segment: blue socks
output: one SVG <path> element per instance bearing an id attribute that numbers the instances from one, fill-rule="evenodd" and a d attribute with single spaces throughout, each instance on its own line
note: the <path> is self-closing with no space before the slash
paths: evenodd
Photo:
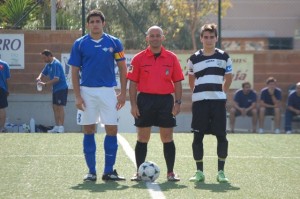
<path id="1" fill-rule="evenodd" d="M 104 174 L 110 173 L 113 172 L 113 168 L 114 164 L 115 164 L 117 151 L 118 147 L 117 140 L 117 136 L 112 136 L 106 135 L 104 141 L 105 160 Z"/>
<path id="2" fill-rule="evenodd" d="M 84 153 L 87 166 L 89 169 L 89 173 L 94 174 L 96 174 L 96 149 L 95 134 L 84 134 L 83 143 L 83 151 Z M 105 161 L 104 174 L 111 173 L 113 172 L 113 167 L 115 163 L 118 146 L 117 141 L 117 136 L 110 136 L 106 135 L 104 141 Z"/>
<path id="3" fill-rule="evenodd" d="M 85 157 L 86 163 L 89 169 L 89 173 L 94 174 L 96 174 L 96 150 L 95 135 L 93 134 L 84 134 L 83 143 L 83 150 Z"/>

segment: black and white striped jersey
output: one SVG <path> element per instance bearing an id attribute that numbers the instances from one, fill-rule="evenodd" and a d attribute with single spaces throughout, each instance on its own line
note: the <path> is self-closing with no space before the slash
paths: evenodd
<path id="1" fill-rule="evenodd" d="M 220 49 L 216 48 L 214 54 L 210 56 L 205 56 L 202 50 L 198 51 L 189 57 L 187 65 L 189 68 L 189 75 L 195 75 L 195 85 L 192 97 L 192 101 L 209 100 L 226 100 L 226 94 L 222 91 L 222 86 L 224 79 L 224 75 L 232 73 L 232 61 L 228 54 Z"/>

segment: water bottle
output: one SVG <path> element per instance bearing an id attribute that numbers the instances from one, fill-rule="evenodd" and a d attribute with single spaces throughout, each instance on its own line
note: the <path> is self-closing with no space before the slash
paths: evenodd
<path id="1" fill-rule="evenodd" d="M 38 91 L 42 91 L 43 86 L 39 83 L 41 82 L 39 80 L 37 83 L 37 89 Z"/>
<path id="2" fill-rule="evenodd" d="M 35 133 L 35 121 L 32 117 L 30 120 L 30 131 L 31 133 Z"/>

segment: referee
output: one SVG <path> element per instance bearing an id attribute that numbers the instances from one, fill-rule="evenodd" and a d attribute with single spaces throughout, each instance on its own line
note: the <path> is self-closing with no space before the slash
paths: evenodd
<path id="1" fill-rule="evenodd" d="M 137 169 L 145 161 L 147 153 L 147 144 L 150 139 L 151 127 L 154 126 L 158 126 L 160 130 L 160 135 L 163 146 L 164 155 L 167 167 L 167 181 L 180 181 L 178 177 L 173 171 L 175 160 L 175 145 L 173 139 L 173 129 L 176 125 L 176 121 L 175 116 L 180 112 L 180 108 L 182 92 L 182 86 L 181 82 L 184 78 L 180 64 L 176 55 L 172 52 L 165 49 L 162 45 L 164 39 L 163 30 L 157 26 L 153 26 L 148 29 L 146 39 L 149 45 L 146 49 L 136 54 L 132 60 L 130 69 L 127 74 L 127 77 L 130 81 L 129 91 L 131 107 L 131 113 L 135 119 L 135 125 L 137 128 L 137 140 L 135 148 L 135 153 Z M 136 174 L 130 179 L 133 181 L 140 181 L 141 177 Z"/>

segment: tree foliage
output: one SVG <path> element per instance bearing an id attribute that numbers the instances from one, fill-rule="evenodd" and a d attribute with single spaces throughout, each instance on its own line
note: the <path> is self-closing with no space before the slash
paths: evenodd
<path id="1" fill-rule="evenodd" d="M 18 28 L 24 26 L 30 18 L 30 14 L 26 16 L 25 15 L 30 8 L 34 3 L 34 1 L 32 0 L 6 0 L 8 1 L 1 2 L 0 8 L 1 26 L 8 28 Z M 24 15 L 25 17 L 24 18 L 18 25 L 18 27 L 14 27 L 14 25 L 23 17 Z"/>
<path id="2" fill-rule="evenodd" d="M 166 0 L 162 2 L 161 11 L 161 15 L 164 16 L 164 22 L 167 29 L 167 38 L 170 40 L 177 40 L 182 37 L 182 33 L 188 33 L 190 36 L 193 45 L 188 47 L 196 51 L 197 47 L 196 34 L 198 29 L 210 18 L 208 16 L 217 15 L 218 9 L 218 0 Z M 231 0 L 222 0 L 222 15 L 224 16 L 228 8 L 231 7 Z"/>
<path id="3" fill-rule="evenodd" d="M 85 0 L 85 9 L 86 15 L 90 10 L 98 8 L 106 15 L 106 21 L 105 32 L 119 37 L 122 41 L 126 49 L 141 49 L 146 47 L 145 37 L 145 33 L 150 26 L 157 25 L 163 28 L 166 38 L 164 45 L 170 49 L 196 49 L 200 45 L 199 40 L 199 29 L 203 24 L 212 18 L 216 19 L 218 8 L 218 0 L 126 0 Z M 82 0 L 56 0 L 56 7 L 57 11 L 56 18 L 56 26 L 58 30 L 80 30 L 82 26 Z M 50 29 L 51 25 L 51 0 L 43 0 L 39 5 L 20 26 L 27 29 Z M 25 10 L 37 0 L 8 0 L 4 1 L 0 0 L 1 24 L 12 24 L 21 17 Z M 224 16 L 228 8 L 231 7 L 231 0 L 222 0 L 222 15 Z M 16 11 L 11 11 L 12 8 Z"/>

